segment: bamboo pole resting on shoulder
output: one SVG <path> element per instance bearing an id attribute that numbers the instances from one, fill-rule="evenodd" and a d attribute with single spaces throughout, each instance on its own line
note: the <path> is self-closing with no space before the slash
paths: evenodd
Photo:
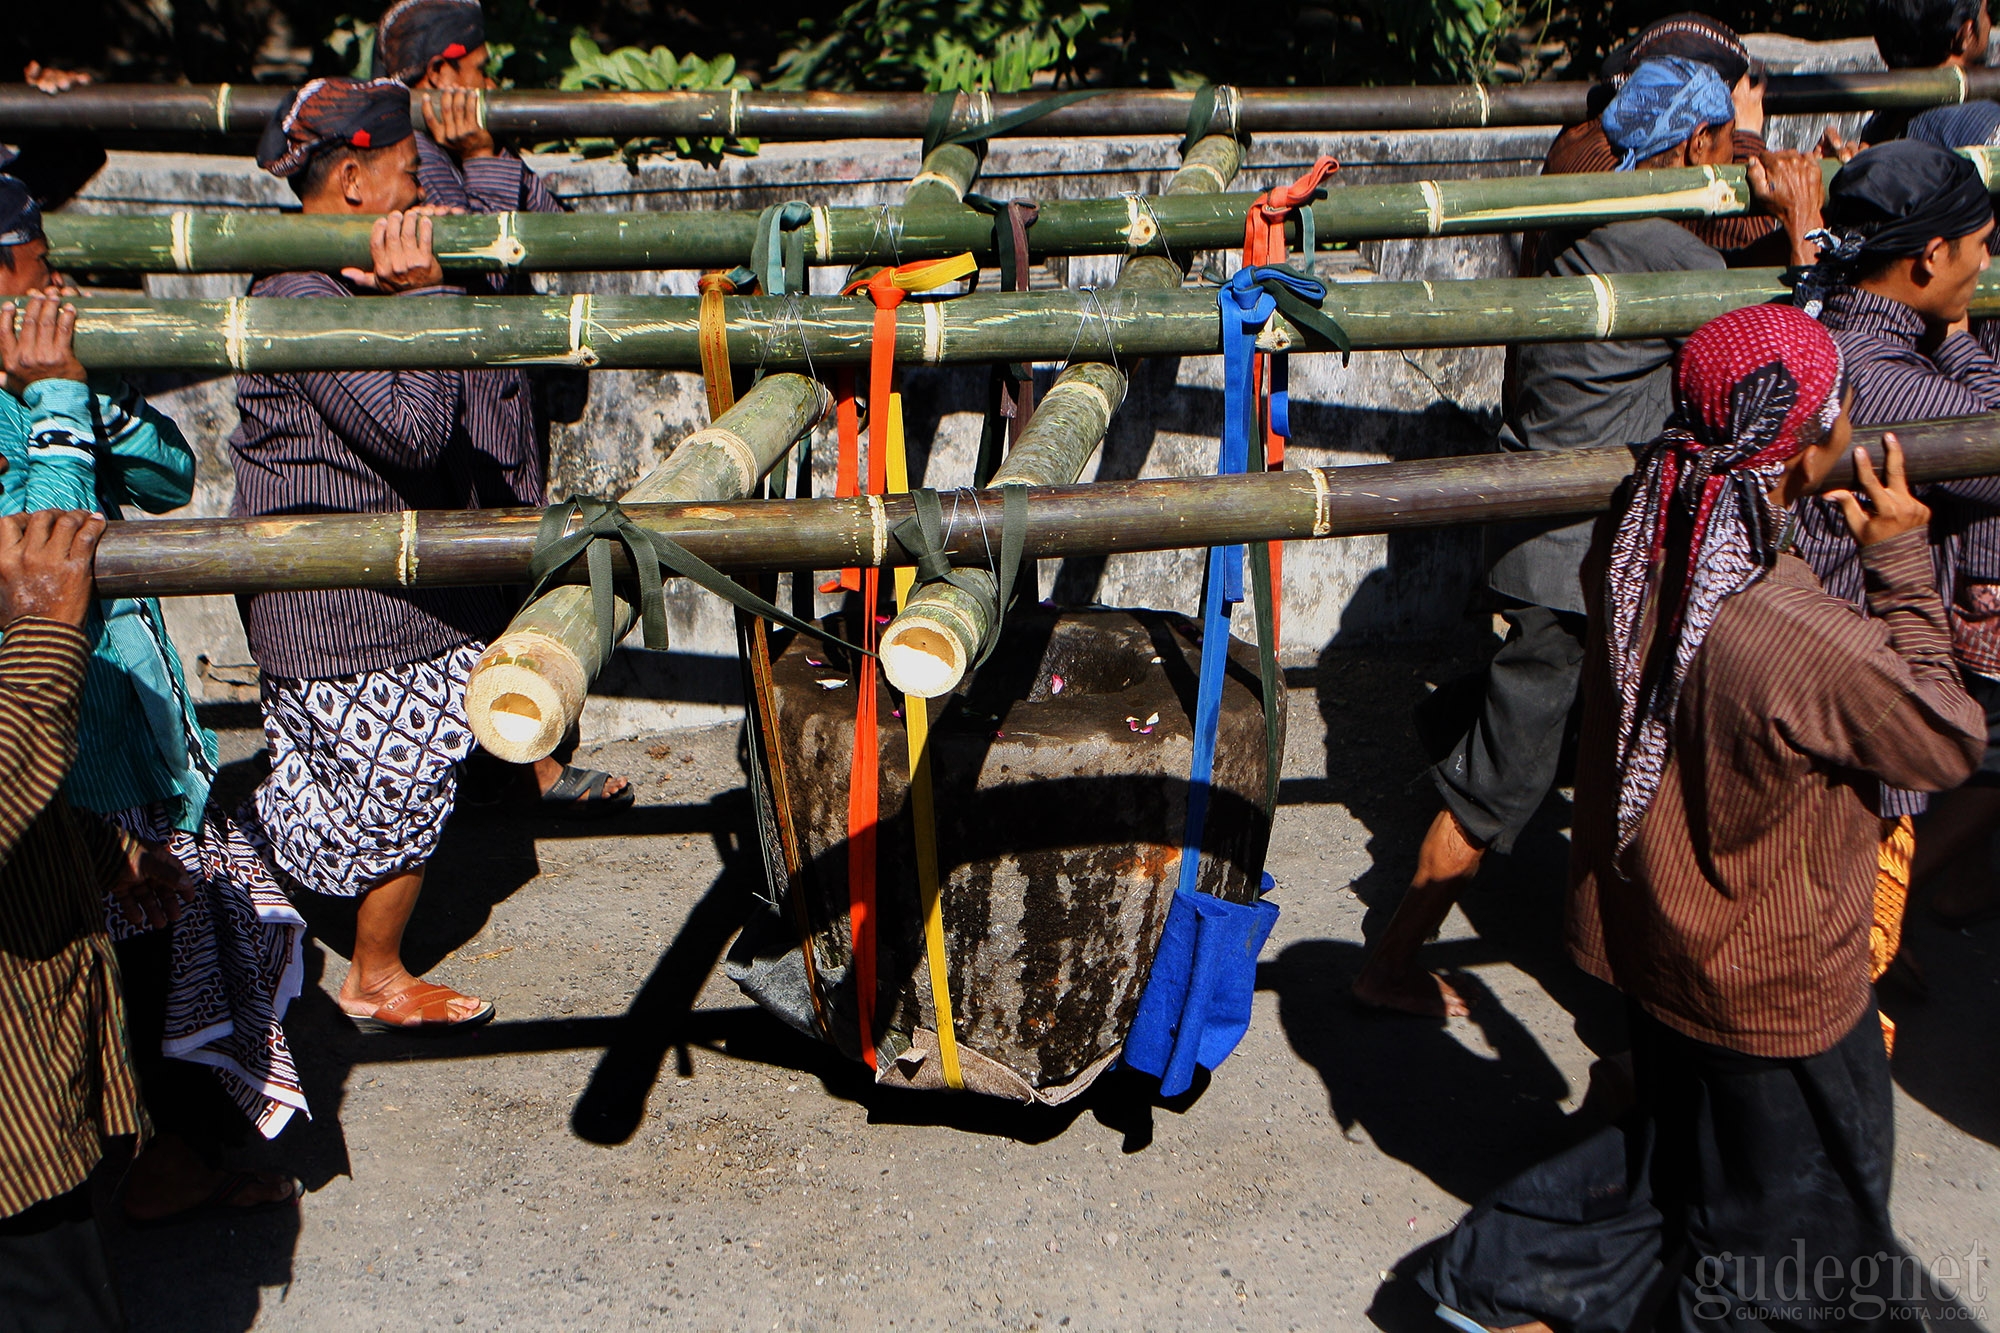
<path id="1" fill-rule="evenodd" d="M 879 653 L 884 673 L 895 688 L 914 697 L 931 698 L 950 693 L 984 652 L 996 629 L 987 611 L 998 591 L 992 571 L 973 567 L 962 570 L 965 577 L 980 586 L 983 597 L 951 583 L 934 582 L 917 589 L 880 638 Z M 1073 484 L 1097 449 L 1129 386 L 1126 374 L 1114 365 L 1085 361 L 1067 366 L 1038 406 L 1021 437 L 988 484 L 989 488 L 1013 484 L 1044 486 Z M 1164 192 L 1170 196 L 1220 193 L 1228 187 L 1241 163 L 1241 145 L 1233 137 L 1211 134 L 1192 146 Z M 1121 290 L 1179 288 L 1192 252 L 1180 256 L 1134 255 L 1126 261 L 1114 286 Z"/>
<path id="2" fill-rule="evenodd" d="M 530 763 L 549 755 L 579 718 L 596 665 L 597 633 L 589 588 L 567 585 L 548 591 L 522 609 L 476 663 L 467 684 L 466 709 L 474 733 L 486 750 L 511 763 Z M 815 380 L 793 373 L 767 375 L 714 423 L 682 440 L 666 461 L 638 481 L 621 499 L 634 503 L 740 499 L 745 497 L 796 441 L 819 423 L 831 403 L 825 389 Z M 631 629 L 634 610 L 623 598 L 616 600 L 615 642 Z"/>

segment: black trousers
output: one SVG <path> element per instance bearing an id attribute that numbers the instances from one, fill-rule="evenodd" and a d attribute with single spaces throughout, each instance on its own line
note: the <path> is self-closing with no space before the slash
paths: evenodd
<path id="1" fill-rule="evenodd" d="M 1541 1320 L 1574 1333 L 1623 1333 L 1657 1304 L 1656 1330 L 1856 1330 L 1921 1327 L 1914 1316 L 1923 1275 L 1894 1239 L 1888 1207 L 1893 1150 L 1892 1087 L 1878 1018 L 1872 1006 L 1850 1033 L 1828 1051 L 1796 1060 L 1761 1059 L 1691 1040 L 1634 1008 L 1632 1026 L 1640 1106 L 1633 1115 L 1520 1176 L 1474 1207 L 1447 1238 L 1419 1282 L 1441 1304 L 1490 1328 Z"/>
<path id="2" fill-rule="evenodd" d="M 125 1329 L 125 1322 L 91 1206 L 89 1184 L 0 1221 L 0 1333 L 92 1333 Z"/>
<path id="3" fill-rule="evenodd" d="M 1579 689 L 1586 623 L 1585 617 L 1540 606 L 1525 606 L 1502 612 L 1510 631 L 1492 659 L 1475 713 L 1452 730 L 1460 737 L 1437 762 L 1432 773 L 1445 803 L 1477 844 L 1506 855 L 1554 786 Z"/>

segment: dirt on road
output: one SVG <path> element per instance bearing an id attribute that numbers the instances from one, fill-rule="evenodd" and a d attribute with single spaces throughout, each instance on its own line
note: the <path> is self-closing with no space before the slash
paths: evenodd
<path id="1" fill-rule="evenodd" d="M 1555 798 L 1513 856 L 1489 869 L 1429 955 L 1475 1003 L 1472 1018 L 1441 1024 L 1360 1016 L 1345 987 L 1407 877 L 1431 797 L 1409 707 L 1456 665 L 1428 656 L 1328 651 L 1316 669 L 1296 671 L 1283 799 L 1269 860 L 1283 914 L 1261 960 L 1255 1018 L 1238 1052 L 1187 1096 L 1162 1104 L 1142 1077 L 1116 1073 L 1061 1110 L 875 1089 L 866 1073 L 751 1007 L 718 967 L 756 875 L 734 726 L 587 750 L 589 763 L 633 777 L 639 807 L 616 821 L 552 820 L 518 808 L 463 812 L 454 820 L 409 936 L 412 966 L 499 1006 L 491 1027 L 442 1040 L 357 1034 L 333 1006 L 352 918 L 315 905 L 306 990 L 288 1021 L 313 1113 L 240 1159 L 296 1171 L 310 1189 L 298 1213 L 204 1220 L 144 1233 L 113 1227 L 115 1260 L 135 1329 L 1205 1329 L 1438 1329 L 1406 1272 L 1477 1196 L 1595 1123 L 1583 1104 L 1597 1050 L 1618 1049 L 1621 1004 L 1565 961 L 1557 942 L 1564 860 L 1563 801 Z M 1883 996 L 1899 1023 L 1895 1211 L 1908 1246 L 1953 1287 L 1974 1320 L 2000 1316 L 1991 1267 L 2000 1227 L 2000 925 L 1949 934 L 1913 913 L 1910 935 L 1932 993 Z M 221 716 L 236 791 L 259 776 L 254 713 Z"/>

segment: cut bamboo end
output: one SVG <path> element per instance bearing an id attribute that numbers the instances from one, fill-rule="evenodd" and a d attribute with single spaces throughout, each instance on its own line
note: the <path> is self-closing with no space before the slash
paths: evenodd
<path id="1" fill-rule="evenodd" d="M 552 753 L 581 709 L 588 690 L 588 673 L 573 651 L 557 639 L 536 632 L 506 633 L 492 644 L 478 662 L 467 684 L 466 711 L 474 734 L 486 751 L 507 762 L 521 764 L 536 762 Z"/>
<path id="2" fill-rule="evenodd" d="M 877 648 L 883 671 L 892 686 L 904 694 L 920 698 L 936 698 L 953 692 L 964 678 L 984 636 L 985 619 L 973 597 L 952 584 L 938 583 L 925 586 L 914 593 L 905 607 L 885 629 Z"/>

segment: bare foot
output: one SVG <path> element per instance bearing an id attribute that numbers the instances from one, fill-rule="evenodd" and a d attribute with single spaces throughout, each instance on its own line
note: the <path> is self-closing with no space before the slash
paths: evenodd
<path id="1" fill-rule="evenodd" d="M 1390 973 L 1384 969 L 1379 975 L 1372 960 L 1351 985 L 1351 994 L 1358 1003 L 1369 1008 L 1432 1018 L 1460 1017 L 1469 1016 L 1470 1008 L 1460 995 L 1443 977 L 1420 970 Z"/>
<path id="2" fill-rule="evenodd" d="M 251 1208 L 288 1201 L 297 1195 L 295 1181 L 273 1172 L 236 1172 L 207 1166 L 184 1139 L 170 1132 L 162 1132 L 138 1155 L 127 1174 L 121 1208 L 129 1220 L 142 1223 L 158 1222 L 212 1203 L 225 1208 Z"/>
<path id="3" fill-rule="evenodd" d="M 399 967 L 392 973 L 370 979 L 373 985 L 363 986 L 358 976 L 360 968 L 351 966 L 337 996 L 337 1003 L 350 1017 L 365 1018 L 392 1001 L 400 994 L 426 984 Z M 486 1002 L 459 994 L 447 1004 L 448 1022 L 462 1022 L 479 1014 L 487 1007 Z"/>
<path id="4" fill-rule="evenodd" d="M 537 761 L 533 764 L 534 777 L 539 795 L 545 795 L 560 779 L 567 765 L 551 756 Z M 631 785 L 626 777 L 614 774 L 606 780 L 600 800 L 614 797 Z"/>

